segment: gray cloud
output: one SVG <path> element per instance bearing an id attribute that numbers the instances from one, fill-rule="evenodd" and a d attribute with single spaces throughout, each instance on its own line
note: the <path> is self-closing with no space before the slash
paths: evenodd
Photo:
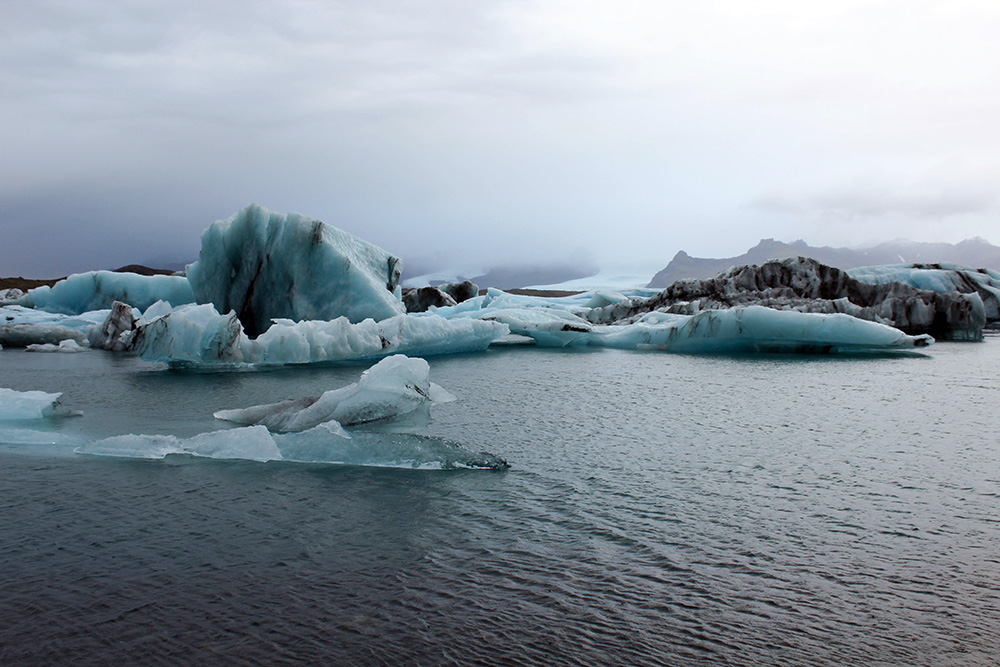
<path id="1" fill-rule="evenodd" d="M 930 187 L 912 187 L 903 189 L 889 188 L 880 189 L 867 186 L 848 187 L 803 195 L 769 195 L 758 198 L 752 202 L 753 206 L 762 210 L 801 215 L 816 215 L 869 220 L 886 216 L 896 216 L 938 219 L 967 214 L 986 214 L 994 212 L 996 200 L 994 193 L 958 185 L 950 188 Z"/>
<path id="2" fill-rule="evenodd" d="M 0 28 L 0 145 L 0 238 L 0 273 L 51 274 L 117 265 L 195 247 L 201 229 L 250 201 L 317 217 L 413 258 L 456 258 L 484 268 L 493 260 L 530 259 L 588 249 L 598 257 L 671 256 L 680 248 L 704 255 L 736 255 L 761 237 L 791 234 L 819 243 L 830 218 L 858 221 L 865 231 L 886 238 L 909 234 L 913 220 L 962 219 L 949 234 L 990 236 L 996 213 L 990 194 L 1000 185 L 1000 134 L 987 111 L 1000 105 L 1000 74 L 986 66 L 1000 56 L 990 27 L 1000 22 L 988 8 L 908 8 L 905 31 L 884 33 L 900 9 L 819 7 L 758 11 L 738 2 L 682 7 L 640 0 L 621 3 L 433 0 L 427 3 L 298 0 L 149 3 L 110 3 L 92 0 L 5 3 Z M 857 186 L 852 175 L 866 171 L 887 175 L 874 185 Z M 913 46 L 922 30 L 934 32 L 936 49 Z M 806 174 L 809 182 L 791 195 L 781 188 Z M 955 173 L 933 167 L 957 161 Z"/>

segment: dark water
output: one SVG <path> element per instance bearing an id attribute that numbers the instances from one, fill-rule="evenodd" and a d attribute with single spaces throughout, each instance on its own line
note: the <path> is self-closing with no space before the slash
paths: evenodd
<path id="1" fill-rule="evenodd" d="M 394 470 L 277 463 L 226 462 L 175 457 L 155 462 L 71 456 L 66 447 L 5 447 L 0 455 L 0 664 L 338 664 L 997 665 L 1000 654 L 1000 425 L 997 418 L 1000 339 L 978 344 L 938 344 L 925 356 L 899 358 L 689 357 L 651 353 L 494 350 L 482 355 L 431 359 L 432 378 L 461 399 L 436 408 L 429 432 L 501 455 L 513 465 L 507 472 Z M 60 357 L 4 350 L 0 355 L 0 386 L 64 392 L 63 402 L 86 413 L 50 427 L 54 436 L 94 438 L 130 432 L 187 435 L 221 427 L 211 411 L 315 393 L 356 380 L 361 367 L 202 375 L 166 372 L 137 360 L 97 353 Z"/>

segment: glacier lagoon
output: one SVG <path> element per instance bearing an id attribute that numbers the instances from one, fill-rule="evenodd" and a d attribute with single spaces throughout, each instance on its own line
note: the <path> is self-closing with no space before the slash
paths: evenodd
<path id="1" fill-rule="evenodd" d="M 367 364 L 234 372 L 183 372 L 133 357 L 93 351 L 69 355 L 0 350 L 3 387 L 61 394 L 62 406 L 83 416 L 7 424 L 2 460 L 0 655 L 6 663 L 107 663 L 144 655 L 161 662 L 383 664 L 671 664 L 676 665 L 993 664 L 1000 651 L 1000 442 L 995 425 L 1000 339 L 990 335 L 983 343 L 938 343 L 926 353 L 897 356 L 679 355 L 621 350 L 494 347 L 483 353 L 430 358 L 430 379 L 459 398 L 437 406 L 421 436 L 504 457 L 507 470 L 416 470 L 280 462 L 220 461 L 183 456 L 143 460 L 74 455 L 81 443 L 134 432 L 186 439 L 229 427 L 212 413 L 319 394 L 357 382 Z"/>

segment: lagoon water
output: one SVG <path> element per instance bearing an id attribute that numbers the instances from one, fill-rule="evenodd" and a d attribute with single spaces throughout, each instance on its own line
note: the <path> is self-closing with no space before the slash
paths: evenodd
<path id="1" fill-rule="evenodd" d="M 357 380 L 361 365 L 248 373 L 184 373 L 113 354 L 49 355 L 0 350 L 0 386 L 63 392 L 63 403 L 85 414 L 44 426 L 49 444 L 0 446 L 0 661 L 4 664 L 438 664 L 617 665 L 996 665 L 1000 654 L 1000 338 L 977 344 L 938 344 L 923 355 L 892 357 L 688 356 L 651 353 L 492 348 L 486 354 L 431 358 L 431 378 L 460 399 L 437 407 L 427 432 L 505 457 L 510 470 L 429 471 L 203 459 L 127 460 L 74 455 L 72 443 L 126 433 L 166 433 L 184 437 L 228 426 L 211 418 L 212 411 L 319 393 Z"/>

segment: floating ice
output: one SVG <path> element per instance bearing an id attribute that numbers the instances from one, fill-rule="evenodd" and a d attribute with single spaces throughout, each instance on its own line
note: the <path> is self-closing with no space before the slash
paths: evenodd
<path id="1" fill-rule="evenodd" d="M 186 277 L 161 275 L 146 276 L 130 273 L 121 273 L 109 271 L 96 271 L 72 275 L 51 286 L 43 286 L 32 289 L 18 302 L 24 305 L 55 313 L 73 315 L 110 308 L 113 302 L 119 301 L 143 310 L 159 300 L 165 300 L 175 305 L 195 302 L 194 295 Z"/>
<path id="2" fill-rule="evenodd" d="M 115 300 L 106 319 L 101 325 L 92 327 L 88 332 L 88 339 L 91 346 L 111 351 L 121 351 L 125 349 L 125 345 L 121 338 L 122 334 L 132 331 L 136 327 L 137 312 L 133 307 Z M 160 304 L 165 302 L 158 301 L 147 310 L 152 310 L 156 304 Z"/>
<path id="3" fill-rule="evenodd" d="M 887 352 L 926 347 L 935 341 L 928 335 L 910 336 L 890 326 L 858 319 L 844 314 L 824 314 L 768 309 L 760 305 L 716 311 L 705 311 L 693 316 L 652 312 L 644 319 L 629 325 L 596 327 L 595 345 L 632 349 L 658 349 L 684 353 L 774 352 L 824 353 Z"/>
<path id="4" fill-rule="evenodd" d="M 430 404 L 455 400 L 454 396 L 429 381 L 429 366 L 425 360 L 396 355 L 384 359 L 363 373 L 359 381 L 348 386 L 326 392 L 320 396 L 295 399 L 241 409 L 224 410 L 213 413 L 216 418 L 243 424 L 262 424 L 272 431 L 294 432 L 303 431 L 333 420 L 344 426 L 352 426 L 391 421 L 395 423 L 427 423 Z"/>
<path id="5" fill-rule="evenodd" d="M 49 343 L 43 344 L 30 344 L 25 349 L 30 352 L 55 353 L 77 353 L 87 351 L 88 348 L 81 345 L 72 339 L 67 339 L 61 341 L 58 345 Z"/>
<path id="6" fill-rule="evenodd" d="M 561 309 L 525 308 L 493 308 L 489 306 L 478 311 L 467 310 L 453 313 L 452 317 L 478 317 L 505 323 L 513 334 L 529 337 L 542 347 L 564 347 L 585 346 L 659 350 L 684 353 L 719 353 L 769 351 L 788 352 L 834 352 L 893 351 L 925 347 L 934 341 L 929 335 L 910 336 L 892 327 L 842 314 L 819 314 L 752 306 L 709 311 L 688 315 L 652 311 L 631 324 L 597 325 Z"/>
<path id="7" fill-rule="evenodd" d="M 504 469 L 510 467 L 503 459 L 486 452 L 474 452 L 457 443 L 436 437 L 391 433 L 354 433 L 349 435 L 335 422 L 321 424 L 304 432 L 273 435 L 263 426 L 253 426 L 203 433 L 187 440 L 168 435 L 126 435 L 107 438 L 78 447 L 75 452 L 86 455 L 154 459 L 161 459 L 170 455 L 186 455 L 216 459 L 264 461 L 287 461 L 385 467 L 428 469 Z"/>
<path id="8" fill-rule="evenodd" d="M 957 265 L 941 263 L 942 264 L 907 264 L 863 267 L 852 269 L 847 272 L 854 280 L 869 284 L 901 283 L 915 288 L 939 293 L 956 292 L 964 294 L 977 293 L 982 300 L 987 321 L 994 322 L 1000 319 L 1000 273 L 986 269 L 974 269 Z"/>
<path id="9" fill-rule="evenodd" d="M 70 410 L 61 404 L 59 400 L 61 393 L 48 393 L 40 391 L 18 391 L 7 388 L 0 388 L 0 421 L 32 420 L 81 415 L 79 411 Z"/>
<path id="10" fill-rule="evenodd" d="M 107 316 L 108 310 L 88 312 L 77 316 L 70 316 L 42 311 L 17 305 L 0 306 L 0 345 L 7 347 L 25 347 L 32 344 L 58 344 L 64 340 L 71 339 L 81 344 L 85 343 L 89 329 L 102 322 Z"/>
<path id="11" fill-rule="evenodd" d="M 133 331 L 124 333 L 121 340 L 125 348 L 148 360 L 193 364 L 202 363 L 243 363 L 243 353 L 240 347 L 241 339 L 248 344 L 234 311 L 222 316 L 210 304 L 179 307 L 138 327 Z"/>
<path id="12" fill-rule="evenodd" d="M 251 203 L 224 221 L 217 221 L 204 231 L 198 261 L 188 267 L 187 276 L 198 302 L 212 304 L 221 312 L 234 310 L 248 335 L 255 336 L 265 331 L 275 317 L 296 320 L 332 320 L 342 316 L 355 323 L 368 319 L 382 320 L 404 312 L 398 284 L 402 261 L 376 246 L 320 221 L 297 214 L 279 214 Z"/>
<path id="13" fill-rule="evenodd" d="M 483 350 L 494 340 L 509 333 L 508 328 L 500 323 L 465 319 L 449 320 L 433 316 L 400 315 L 378 322 L 368 319 L 354 325 L 343 317 L 328 321 L 303 321 L 276 320 L 266 332 L 253 341 L 245 335 L 234 311 L 222 316 L 208 304 L 197 306 L 183 306 L 139 326 L 134 332 L 125 334 L 123 340 L 129 348 L 145 360 L 166 362 L 174 366 L 236 364 L 276 365 L 375 359 L 399 353 L 423 356 Z"/>
<path id="14" fill-rule="evenodd" d="M 648 299 L 632 299 L 588 311 L 584 318 L 592 322 L 604 324 L 633 322 L 648 312 L 658 311 L 689 315 L 702 311 L 756 305 L 777 309 L 826 314 L 846 313 L 858 318 L 892 325 L 911 335 L 924 334 L 950 340 L 980 340 L 986 320 L 982 298 L 977 294 L 942 293 L 919 289 L 897 282 L 874 285 L 860 282 L 839 269 L 820 264 L 812 259 L 799 257 L 766 262 L 759 266 L 735 266 L 710 280 L 680 280 Z"/>

